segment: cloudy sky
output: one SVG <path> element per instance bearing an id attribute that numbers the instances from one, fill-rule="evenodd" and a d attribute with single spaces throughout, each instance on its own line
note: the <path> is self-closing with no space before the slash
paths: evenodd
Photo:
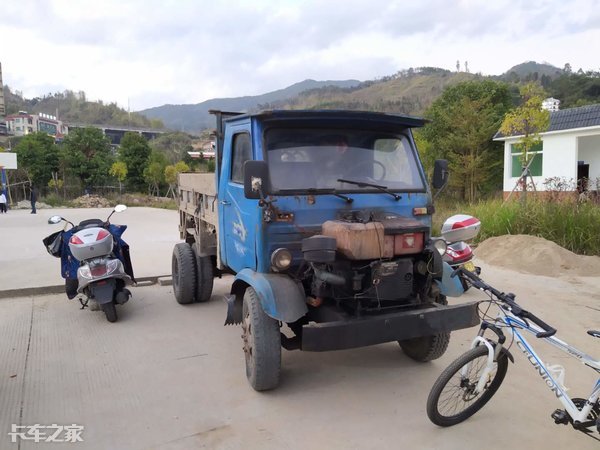
<path id="1" fill-rule="evenodd" d="M 250 1 L 200 0 L 20 0 L 3 2 L 0 11 L 0 57 L 4 84 L 21 91 L 28 98 L 64 90 L 85 91 L 89 99 L 111 102 L 136 110 L 164 104 L 196 103 L 212 98 L 262 94 L 307 79 L 375 79 L 410 67 L 433 66 L 456 70 L 456 60 L 468 61 L 470 71 L 498 75 L 515 65 L 528 60 L 545 61 L 562 68 L 568 61 L 574 69 L 600 69 L 600 0 L 420 0 L 254 0 Z"/>

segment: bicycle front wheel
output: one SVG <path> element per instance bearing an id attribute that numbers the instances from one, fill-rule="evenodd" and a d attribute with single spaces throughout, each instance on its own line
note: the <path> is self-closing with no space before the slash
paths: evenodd
<path id="1" fill-rule="evenodd" d="M 508 359 L 505 353 L 500 353 L 492 371 L 489 375 L 484 388 L 481 392 L 475 394 L 475 389 L 487 364 L 488 352 L 486 345 L 480 345 L 464 353 L 447 367 L 434 384 L 427 400 L 427 414 L 431 421 L 438 426 L 451 426 L 462 422 L 480 410 L 491 398 L 499 388 L 506 374 L 508 366 Z"/>

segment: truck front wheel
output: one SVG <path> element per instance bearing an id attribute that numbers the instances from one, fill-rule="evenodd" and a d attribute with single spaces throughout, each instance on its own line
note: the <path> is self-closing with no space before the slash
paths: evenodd
<path id="1" fill-rule="evenodd" d="M 243 348 L 245 355 L 246 375 L 251 386 L 257 391 L 261 391 L 273 389 L 279 384 L 281 361 L 281 342 L 279 324 L 276 320 L 268 316 L 263 310 L 255 290 L 250 286 L 245 292 L 243 300 L 243 311 L 242 330 Z"/>
<path id="2" fill-rule="evenodd" d="M 434 360 L 439 358 L 446 352 L 450 338 L 450 332 L 445 332 L 428 336 L 403 340 L 399 340 L 398 343 L 406 355 L 412 359 L 421 362 L 425 362 Z M 443 305 L 447 305 L 447 300 L 444 295 L 438 294 L 435 302 Z"/>
<path id="3" fill-rule="evenodd" d="M 191 246 L 186 243 L 179 243 L 175 245 L 172 258 L 172 279 L 174 295 L 178 303 L 183 304 L 188 304 L 193 303 L 196 293 L 196 265 L 195 256 Z"/>

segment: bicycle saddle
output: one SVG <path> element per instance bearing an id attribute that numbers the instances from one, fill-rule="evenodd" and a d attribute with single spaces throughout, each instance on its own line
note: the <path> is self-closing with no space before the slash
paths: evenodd
<path id="1" fill-rule="evenodd" d="M 600 338 L 600 331 L 592 330 L 588 330 L 587 333 L 592 336 L 598 338 Z"/>

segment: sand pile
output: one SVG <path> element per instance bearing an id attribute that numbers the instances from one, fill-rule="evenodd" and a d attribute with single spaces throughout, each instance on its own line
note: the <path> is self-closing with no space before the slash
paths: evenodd
<path id="1" fill-rule="evenodd" d="M 11 206 L 11 209 L 31 209 L 31 202 L 28 200 L 23 200 L 16 203 L 17 204 Z M 37 202 L 36 203 L 36 210 L 39 209 L 47 209 L 52 208 L 51 206 L 39 201 Z"/>
<path id="2" fill-rule="evenodd" d="M 582 276 L 600 276 L 600 257 L 578 255 L 561 247 L 555 243 L 539 237 L 526 235 L 506 235 L 490 238 L 480 243 L 475 252 L 476 257 L 489 264 L 498 266 L 521 272 L 553 277 L 561 275 Z"/>
<path id="3" fill-rule="evenodd" d="M 74 206 L 78 207 L 87 208 L 102 208 L 111 207 L 110 202 L 106 199 L 97 195 L 84 195 L 77 198 L 73 201 Z"/>

